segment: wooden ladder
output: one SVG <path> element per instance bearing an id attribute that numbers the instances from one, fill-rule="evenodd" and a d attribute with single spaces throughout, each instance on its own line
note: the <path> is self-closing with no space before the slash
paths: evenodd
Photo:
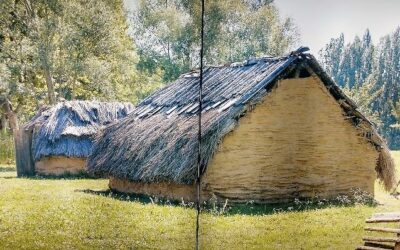
<path id="1" fill-rule="evenodd" d="M 370 218 L 365 221 L 369 224 L 376 223 L 396 223 L 396 226 L 394 228 L 390 227 L 365 227 L 365 231 L 372 232 L 377 232 L 391 234 L 391 237 L 383 237 L 367 236 L 363 237 L 364 246 L 360 246 L 355 249 L 360 250 L 386 250 L 384 249 L 400 250 L 400 213 L 396 212 L 397 213 L 376 213 Z"/>

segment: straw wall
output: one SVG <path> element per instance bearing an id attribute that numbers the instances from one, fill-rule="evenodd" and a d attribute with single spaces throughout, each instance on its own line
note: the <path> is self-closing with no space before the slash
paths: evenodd
<path id="1" fill-rule="evenodd" d="M 309 197 L 317 195 L 321 197 L 330 197 L 339 194 L 345 194 L 355 187 L 372 193 L 376 174 L 374 170 L 378 158 L 378 154 L 372 145 L 359 135 L 359 131 L 346 119 L 340 106 L 328 92 L 317 77 L 284 80 L 268 95 L 264 102 L 260 104 L 251 112 L 241 118 L 238 127 L 225 137 L 214 157 L 209 164 L 203 180 L 203 188 L 208 192 L 214 193 L 219 197 L 240 201 L 244 200 L 267 201 L 282 201 L 296 197 Z"/>
<path id="2" fill-rule="evenodd" d="M 85 169 L 86 162 L 86 158 L 77 158 L 73 157 L 71 158 L 59 156 L 53 157 L 45 157 L 35 163 L 35 169 L 37 174 L 44 175 L 53 175 L 58 176 L 56 175 L 71 174 L 77 174 L 82 173 Z"/>

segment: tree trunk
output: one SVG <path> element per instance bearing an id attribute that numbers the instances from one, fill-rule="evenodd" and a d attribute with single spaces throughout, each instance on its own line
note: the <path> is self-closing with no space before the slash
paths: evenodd
<path id="1" fill-rule="evenodd" d="M 7 121 L 6 116 L 4 113 L 1 117 L 1 132 L 2 134 L 6 134 L 7 132 Z"/>
<path id="2" fill-rule="evenodd" d="M 75 90 L 77 78 L 77 74 L 78 73 L 74 72 L 72 81 L 71 86 L 71 100 L 75 100 L 76 96 Z"/>
<path id="3" fill-rule="evenodd" d="M 7 99 L 5 99 L 2 105 L 3 112 L 7 114 L 8 120 L 12 134 L 13 132 L 19 129 L 18 120 L 18 119 L 15 113 L 12 108 L 11 102 Z"/>
<path id="4" fill-rule="evenodd" d="M 75 95 L 75 80 L 73 80 L 71 84 L 71 94 L 70 92 L 71 95 L 70 96 L 71 100 L 75 100 L 76 96 Z"/>
<path id="5" fill-rule="evenodd" d="M 4 113 L 1 117 L 1 132 L 2 134 L 6 134 L 7 130 L 7 121 L 6 116 Z"/>
<path id="6" fill-rule="evenodd" d="M 12 107 L 10 100 L 9 101 L 7 97 L 3 98 L 0 98 L 0 107 L 3 111 L 3 113 L 7 115 L 8 121 L 9 126 L 10 124 L 11 132 L 13 132 L 19 129 L 17 116 L 13 110 Z"/>
<path id="7" fill-rule="evenodd" d="M 51 74 L 49 64 L 49 59 L 50 55 L 49 49 L 51 36 L 47 36 L 47 39 L 40 44 L 39 55 L 39 56 L 41 63 L 42 68 L 44 72 L 45 81 L 46 81 L 48 95 L 49 103 L 52 105 L 56 103 L 55 93 L 54 89 L 54 85 Z M 34 30 L 38 33 L 39 33 L 37 25 L 35 21 L 36 19 L 35 11 L 33 9 L 30 0 L 24 0 L 23 3 L 28 14 L 29 14 L 30 18 L 30 24 Z M 47 8 L 44 8 L 45 12 L 46 22 L 49 22 L 48 17 Z"/>
<path id="8" fill-rule="evenodd" d="M 46 82 L 48 95 L 49 101 L 50 104 L 53 105 L 57 102 L 56 101 L 54 87 L 53 81 L 49 70 L 46 66 L 44 69 L 44 73 Z"/>

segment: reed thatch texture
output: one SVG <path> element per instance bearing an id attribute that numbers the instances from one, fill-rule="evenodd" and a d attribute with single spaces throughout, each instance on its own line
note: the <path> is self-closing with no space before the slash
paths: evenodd
<path id="1" fill-rule="evenodd" d="M 398 181 L 396 177 L 396 173 L 395 164 L 393 159 L 390 154 L 390 151 L 387 145 L 383 145 L 380 152 L 377 165 L 376 167 L 376 171 L 378 176 L 378 178 L 383 185 L 386 191 L 393 191 L 393 188 L 396 188 Z"/>
<path id="2" fill-rule="evenodd" d="M 127 103 L 88 101 L 65 101 L 59 103 L 52 107 L 42 111 L 23 127 L 26 129 L 33 129 L 33 140 L 32 147 L 35 161 L 48 156 L 60 156 L 86 158 L 91 152 L 94 136 L 103 127 L 127 116 L 134 108 L 132 104 Z"/>
<path id="3" fill-rule="evenodd" d="M 157 91 L 141 102 L 134 111 L 124 120 L 106 128 L 97 140 L 93 152 L 88 160 L 88 171 L 92 174 L 148 183 L 157 182 L 172 182 L 180 184 L 193 184 L 196 179 L 196 169 L 198 94 L 198 72 L 194 71 L 188 74 L 183 75 L 176 81 Z M 215 67 L 207 67 L 204 72 L 203 97 L 202 144 L 203 166 L 207 167 L 208 162 L 212 157 L 219 143 L 226 134 L 234 129 L 240 118 L 257 104 L 275 84 L 278 80 L 289 76 L 294 70 L 302 68 L 319 77 L 329 92 L 337 101 L 354 126 L 365 125 L 367 134 L 374 130 L 372 124 L 358 111 L 356 106 L 340 89 L 322 69 L 313 56 L 296 51 L 287 56 L 279 58 L 266 57 L 233 64 Z M 379 152 L 384 143 L 379 137 L 365 137 Z"/>

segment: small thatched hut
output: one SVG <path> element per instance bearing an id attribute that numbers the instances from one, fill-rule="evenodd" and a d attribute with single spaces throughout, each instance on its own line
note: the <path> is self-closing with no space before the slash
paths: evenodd
<path id="1" fill-rule="evenodd" d="M 392 188 L 395 182 L 393 162 L 385 143 L 376 132 L 371 123 L 358 111 L 356 106 L 341 90 L 323 70 L 313 56 L 303 52 L 304 48 L 284 57 L 276 58 L 266 57 L 228 65 L 206 68 L 204 72 L 202 128 L 202 151 L 203 161 L 201 191 L 203 199 L 214 197 L 241 202 L 251 200 L 258 202 L 273 202 L 305 197 L 317 196 L 326 198 L 342 194 L 349 194 L 354 189 L 360 189 L 373 194 L 376 176 L 382 181 L 387 189 Z M 199 79 L 197 71 L 182 76 L 177 80 L 143 100 L 127 118 L 103 130 L 88 160 L 88 172 L 97 175 L 108 176 L 110 188 L 118 191 L 161 196 L 173 199 L 195 200 L 195 188 L 197 165 L 198 97 Z"/>
<path id="2" fill-rule="evenodd" d="M 32 154 L 35 164 L 35 173 L 45 175 L 58 175 L 67 173 L 74 174 L 84 171 L 86 164 L 86 160 L 91 152 L 94 137 L 103 127 L 127 116 L 134 108 L 132 104 L 127 103 L 87 101 L 64 101 L 50 108 L 41 111 L 29 122 L 24 126 L 24 130 L 30 130 L 33 132 L 32 137 Z"/>

